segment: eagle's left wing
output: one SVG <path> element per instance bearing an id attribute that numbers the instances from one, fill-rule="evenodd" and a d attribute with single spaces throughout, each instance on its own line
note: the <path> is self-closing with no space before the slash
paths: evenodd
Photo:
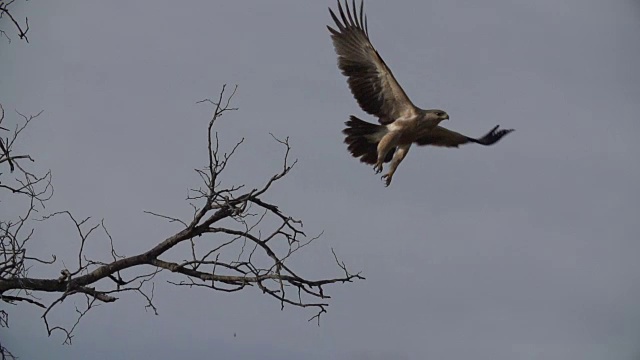
<path id="1" fill-rule="evenodd" d="M 420 146 L 424 146 L 428 145 L 446 147 L 457 147 L 460 145 L 472 142 L 487 146 L 492 145 L 511 132 L 515 130 L 511 129 L 502 129 L 498 130 L 499 124 L 482 137 L 477 139 L 466 136 L 439 126 L 437 126 L 424 135 L 421 136 L 415 140 L 415 143 Z"/>
<path id="2" fill-rule="evenodd" d="M 355 0 L 352 0 L 353 14 L 346 0 L 345 1 L 346 14 L 339 0 L 338 7 L 339 17 L 329 8 L 330 14 L 338 29 L 327 26 L 331 34 L 333 44 L 338 57 L 338 67 L 347 78 L 349 87 L 357 102 L 364 111 L 378 117 L 380 124 L 389 124 L 401 117 L 415 115 L 418 111 L 395 78 L 392 72 L 370 41 L 368 33 L 366 16 L 364 15 L 363 2 L 361 2 L 359 14 L 356 7 Z"/>

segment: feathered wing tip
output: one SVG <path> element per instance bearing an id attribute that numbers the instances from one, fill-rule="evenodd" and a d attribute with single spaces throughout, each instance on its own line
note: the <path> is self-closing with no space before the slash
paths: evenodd
<path id="1" fill-rule="evenodd" d="M 346 128 L 342 131 L 346 136 L 344 142 L 348 145 L 348 149 L 354 158 L 360 158 L 361 162 L 373 165 L 377 163 L 377 147 L 378 141 L 375 140 L 376 134 L 381 131 L 384 131 L 384 126 L 379 125 L 366 122 L 352 115 L 349 120 L 345 122 Z M 393 156 L 394 150 L 392 150 L 386 155 L 385 162 L 390 162 Z"/>
<path id="2" fill-rule="evenodd" d="M 498 130 L 499 125 L 497 125 L 482 137 L 478 139 L 470 139 L 471 141 L 487 146 L 495 144 L 505 136 L 516 130 L 513 129 L 504 129 Z"/>
<path id="3" fill-rule="evenodd" d="M 366 15 L 364 13 L 364 0 L 361 0 L 360 7 L 360 13 L 358 14 L 357 8 L 355 0 L 352 0 L 353 16 L 352 16 L 348 2 L 348 0 L 344 0 L 344 7 L 346 10 L 346 15 L 340 0 L 337 0 L 339 14 L 342 21 L 340 21 L 330 7 L 329 12 L 340 32 L 344 32 L 345 29 L 354 27 L 362 31 L 368 38 L 368 23 Z M 330 32 L 335 34 L 339 32 L 328 26 L 327 27 Z"/>

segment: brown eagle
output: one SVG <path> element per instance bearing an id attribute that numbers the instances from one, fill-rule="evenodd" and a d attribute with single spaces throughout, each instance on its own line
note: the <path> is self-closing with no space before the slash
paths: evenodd
<path id="1" fill-rule="evenodd" d="M 367 19 L 364 13 L 362 0 L 359 13 L 354 0 L 351 8 L 346 0 L 344 8 L 338 0 L 339 19 L 329 7 L 330 14 L 337 26 L 337 30 L 327 25 L 338 57 L 338 67 L 347 78 L 349 88 L 362 110 L 378 118 L 379 125 L 364 121 L 352 115 L 346 123 L 347 127 L 342 131 L 346 136 L 345 140 L 352 155 L 365 163 L 373 165 L 376 173 L 381 173 L 384 162 L 391 162 L 389 171 L 381 177 L 388 187 L 398 166 L 405 157 L 413 143 L 422 146 L 429 145 L 447 147 L 454 147 L 471 142 L 483 145 L 493 145 L 514 129 L 500 129 L 498 125 L 481 138 L 472 138 L 439 126 L 439 122 L 450 119 L 445 111 L 437 109 L 422 109 L 415 106 L 394 77 L 391 71 L 370 41 L 368 32 Z"/>

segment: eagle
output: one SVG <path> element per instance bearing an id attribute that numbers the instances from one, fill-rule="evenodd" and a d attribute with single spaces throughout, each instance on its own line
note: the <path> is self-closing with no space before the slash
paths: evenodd
<path id="1" fill-rule="evenodd" d="M 439 125 L 442 121 L 450 119 L 446 111 L 438 109 L 422 109 L 414 105 L 395 78 L 392 72 L 370 41 L 367 20 L 364 10 L 364 0 L 360 4 L 359 14 L 354 0 L 350 9 L 348 0 L 344 0 L 344 8 L 338 0 L 339 18 L 329 7 L 329 12 L 338 29 L 327 26 L 338 58 L 338 67 L 347 78 L 347 82 L 352 94 L 363 111 L 378 118 L 379 125 L 367 122 L 351 115 L 343 132 L 348 149 L 352 156 L 367 164 L 373 165 L 376 175 L 383 171 L 384 163 L 390 162 L 388 172 L 381 177 L 387 187 L 391 184 L 394 173 L 407 154 L 413 142 L 419 146 L 434 146 L 455 148 L 467 143 L 475 143 L 487 146 L 492 145 L 514 130 L 510 129 L 500 129 L 498 124 L 481 138 L 473 138 L 445 128 Z"/>

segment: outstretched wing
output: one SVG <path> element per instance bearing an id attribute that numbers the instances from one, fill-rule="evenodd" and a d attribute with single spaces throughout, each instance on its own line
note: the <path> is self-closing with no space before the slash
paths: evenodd
<path id="1" fill-rule="evenodd" d="M 428 145 L 446 147 L 454 147 L 471 142 L 487 146 L 492 145 L 514 130 L 512 129 L 502 129 L 498 130 L 499 124 L 482 137 L 477 139 L 466 136 L 439 126 L 437 126 L 431 130 L 427 134 L 420 137 L 415 140 L 415 144 L 422 146 Z"/>
<path id="2" fill-rule="evenodd" d="M 371 43 L 368 36 L 367 20 L 363 10 L 363 0 L 361 3 L 359 15 L 356 8 L 355 0 L 353 0 L 353 17 L 346 0 L 345 1 L 346 15 L 339 0 L 338 1 L 338 8 L 341 20 L 329 9 L 330 14 L 337 26 L 338 31 L 328 26 L 338 59 L 338 66 L 344 76 L 348 76 L 348 84 L 351 91 L 359 105 L 365 112 L 377 116 L 381 124 L 387 124 L 402 116 L 411 116 L 417 113 L 417 110 L 396 80 L 392 73 Z"/>

